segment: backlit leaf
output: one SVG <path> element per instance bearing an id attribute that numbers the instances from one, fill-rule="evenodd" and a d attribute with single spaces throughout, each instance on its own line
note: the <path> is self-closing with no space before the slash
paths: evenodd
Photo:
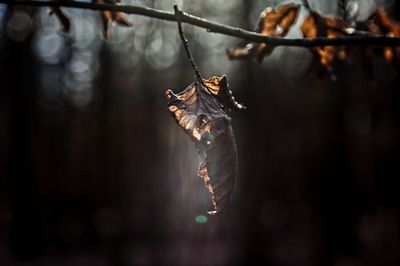
<path id="1" fill-rule="evenodd" d="M 238 103 L 233 96 L 228 84 L 226 74 L 221 77 L 215 76 L 209 79 L 203 81 L 207 88 L 210 93 L 216 96 L 220 103 L 226 107 L 233 110 L 242 110 L 247 108 L 241 104 Z"/>
<path id="2" fill-rule="evenodd" d="M 396 21 L 392 18 L 390 16 L 385 10 L 381 9 L 377 9 L 371 17 L 371 19 L 367 22 L 368 28 L 370 32 L 376 35 L 384 35 L 390 37 L 400 37 L 400 23 Z M 374 47 L 373 49 L 375 53 L 380 55 L 384 57 L 388 61 L 393 61 L 396 55 L 398 58 L 400 55 L 400 47 L 388 47 L 380 48 Z"/>
<path id="3" fill-rule="evenodd" d="M 110 37 L 111 33 L 109 28 L 109 24 L 114 22 L 118 25 L 129 27 L 131 26 L 131 24 L 126 18 L 124 13 L 122 12 L 104 10 L 106 11 L 101 11 L 101 16 L 103 27 L 103 36 L 106 38 Z M 108 3 L 109 4 L 115 4 L 121 0 L 91 0 L 94 2 L 100 4 Z"/>
<path id="4" fill-rule="evenodd" d="M 205 86 L 200 82 L 196 81 L 188 86 L 185 90 L 178 94 L 174 94 L 171 90 L 166 90 L 166 96 L 169 100 L 168 109 L 175 119 L 177 123 L 186 133 L 196 145 L 201 160 L 198 175 L 202 177 L 209 194 L 213 208 L 208 214 L 215 214 L 220 212 L 225 209 L 230 199 L 233 192 L 237 173 L 237 153 L 235 141 L 232 128 L 230 123 L 231 119 L 221 104 L 233 107 L 234 100 L 228 102 L 218 96 L 224 91 L 223 87 L 216 85 L 218 80 L 226 83 L 226 76 L 222 77 L 214 77 L 208 80 L 204 80 Z"/>
<path id="5" fill-rule="evenodd" d="M 345 33 L 348 27 L 347 23 L 340 18 L 336 17 L 330 16 L 323 17 L 317 12 L 310 10 L 310 14 L 306 17 L 302 24 L 300 28 L 305 38 L 313 38 L 322 37 L 333 38 L 341 36 Z M 312 50 L 313 52 L 319 59 L 320 64 L 328 71 L 328 73 L 332 74 L 332 64 L 336 57 L 342 60 L 347 57 L 346 49 L 342 46 L 337 47 L 335 46 L 324 46 L 322 47 L 313 47 Z"/>
<path id="6" fill-rule="evenodd" d="M 257 32 L 266 36 L 283 37 L 287 34 L 291 27 L 297 19 L 299 11 L 299 5 L 289 3 L 279 7 L 275 10 L 270 7 L 266 8 L 261 14 L 256 31 Z M 260 63 L 266 55 L 271 54 L 275 46 L 264 44 L 266 43 L 250 43 L 245 46 L 246 47 L 229 50 L 226 52 L 230 60 L 231 59 L 241 59 L 254 58 Z"/>

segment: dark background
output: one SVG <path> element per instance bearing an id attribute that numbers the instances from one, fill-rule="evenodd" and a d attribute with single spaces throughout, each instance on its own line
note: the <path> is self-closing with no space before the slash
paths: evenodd
<path id="1" fill-rule="evenodd" d="M 158 21 L 136 16 L 128 17 L 134 25 L 129 29 L 113 27 L 110 39 L 106 41 L 101 37 L 101 25 L 97 12 L 67 9 L 72 18 L 73 27 L 70 34 L 59 33 L 56 19 L 47 15 L 46 9 L 0 7 L 0 265 L 252 265 L 263 263 L 267 265 L 323 265 L 346 266 L 371 265 L 399 265 L 400 244 L 399 219 L 400 138 L 399 68 L 376 56 L 367 64 L 358 57 L 362 48 L 354 47 L 347 61 L 334 63 L 337 83 L 323 75 L 307 49 L 278 47 L 263 63 L 227 61 L 224 49 L 244 44 L 241 40 L 214 34 L 189 26 L 184 27 L 195 57 L 204 76 L 228 74 L 228 80 L 237 99 L 248 107 L 246 111 L 232 114 L 239 155 L 239 171 L 237 187 L 232 203 L 223 214 L 207 218 L 205 223 L 196 222 L 197 215 L 204 215 L 211 207 L 202 180 L 196 176 L 198 161 L 195 148 L 167 111 L 163 93 L 168 87 L 178 92 L 191 83 L 194 75 L 181 47 L 174 23 Z M 186 11 L 221 22 L 252 29 L 262 8 L 280 1 L 215 1 L 185 1 L 180 3 Z M 334 1 L 309 1 L 324 12 L 332 14 L 335 10 Z M 171 1 L 129 1 L 135 3 L 172 10 Z M 385 4 L 399 18 L 399 2 L 390 1 Z"/>

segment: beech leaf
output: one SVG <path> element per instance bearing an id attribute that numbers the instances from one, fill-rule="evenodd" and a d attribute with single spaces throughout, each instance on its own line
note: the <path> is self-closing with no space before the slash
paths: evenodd
<path id="1" fill-rule="evenodd" d="M 302 24 L 300 28 L 305 38 L 312 38 L 321 37 L 334 38 L 346 34 L 349 28 L 347 23 L 342 19 L 337 17 L 329 16 L 324 17 L 317 12 L 310 10 L 310 14 L 306 17 Z M 319 59 L 320 64 L 326 69 L 328 73 L 332 74 L 332 64 L 336 57 L 343 60 L 347 57 L 347 53 L 344 46 L 334 47 L 336 46 L 324 46 L 322 47 L 315 47 L 311 48 L 313 52 Z"/>
<path id="2" fill-rule="evenodd" d="M 221 104 L 226 107 L 232 110 L 237 110 L 235 111 L 246 109 L 244 105 L 237 102 L 236 101 L 232 94 L 232 92 L 229 88 L 226 75 L 221 76 L 223 77 L 214 76 L 207 80 L 203 79 L 204 84 L 206 85 L 207 89 L 211 94 L 215 95 Z"/>
<path id="3" fill-rule="evenodd" d="M 178 124 L 186 133 L 196 145 L 200 158 L 200 163 L 198 175 L 203 178 L 207 190 L 208 190 L 213 208 L 208 214 L 215 214 L 220 212 L 225 209 L 230 200 L 234 189 L 237 172 L 237 152 L 235 140 L 231 124 L 231 119 L 222 105 L 225 105 L 233 109 L 244 109 L 234 105 L 239 105 L 233 98 L 231 94 L 229 99 L 224 97 L 218 97 L 226 94 L 225 93 L 228 88 L 225 75 L 221 77 L 214 77 L 204 81 L 205 87 L 201 82 L 197 80 L 191 84 L 182 92 L 175 94 L 170 90 L 166 90 L 166 96 L 169 101 L 168 108 Z"/>
<path id="4" fill-rule="evenodd" d="M 283 37 L 287 34 L 291 27 L 295 22 L 298 16 L 300 6 L 292 3 L 282 5 L 275 10 L 270 7 L 267 8 L 261 13 L 256 30 L 257 32 L 266 36 Z M 249 43 L 245 47 L 225 51 L 229 59 L 240 59 L 255 58 L 260 64 L 264 57 L 272 53 L 275 47 L 275 46 L 264 44 L 266 43 Z"/>
<path id="5" fill-rule="evenodd" d="M 392 18 L 390 16 L 385 10 L 381 9 L 377 9 L 371 17 L 367 24 L 369 29 L 373 34 L 378 35 L 385 35 L 389 37 L 400 37 L 400 23 L 396 21 Z M 400 47 L 392 47 L 376 48 L 372 49 L 378 54 L 383 56 L 386 60 L 392 62 L 395 56 L 400 57 Z"/>
<path id="6" fill-rule="evenodd" d="M 109 38 L 111 36 L 111 32 L 109 28 L 109 24 L 112 23 L 122 26 L 124 26 L 129 27 L 133 25 L 126 19 L 124 12 L 115 11 L 111 11 L 105 10 L 101 12 L 101 16 L 103 27 L 103 35 L 105 38 Z M 113 4 L 117 4 L 117 2 L 122 2 L 119 0 L 91 0 L 94 2 L 100 4 L 106 4 L 104 3 Z"/>

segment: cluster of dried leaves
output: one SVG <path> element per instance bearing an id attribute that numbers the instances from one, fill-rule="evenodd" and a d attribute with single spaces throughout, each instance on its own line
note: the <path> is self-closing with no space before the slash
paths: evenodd
<path id="1" fill-rule="evenodd" d="M 311 9 L 307 3 L 306 6 L 308 14 L 300 25 L 300 29 L 304 37 L 310 39 L 319 37 L 330 38 L 334 38 L 347 35 L 364 34 L 368 34 L 374 36 L 379 36 L 400 37 L 400 24 L 390 17 L 390 16 L 384 9 L 377 9 L 365 22 L 359 23 L 351 23 L 345 17 L 333 16 L 324 16 L 318 12 Z M 278 37 L 284 37 L 295 23 L 300 12 L 301 5 L 289 3 L 280 6 L 275 9 L 268 7 L 261 14 L 256 31 L 261 34 L 268 36 Z M 325 46 L 310 48 L 315 57 L 326 72 L 332 74 L 332 64 L 336 59 L 345 60 L 349 52 L 348 48 L 344 46 Z M 258 63 L 262 62 L 263 58 L 271 53 L 275 47 L 264 43 L 250 43 L 243 47 L 226 51 L 227 55 L 230 59 L 246 59 L 250 58 L 255 59 Z M 384 57 L 388 62 L 400 57 L 400 47 L 386 47 L 382 48 L 374 47 L 368 47 L 365 51 L 364 55 L 373 54 Z"/>
<path id="2" fill-rule="evenodd" d="M 105 10 L 100 12 L 103 26 L 103 36 L 106 38 L 110 37 L 111 33 L 109 26 L 110 23 L 114 23 L 118 25 L 129 27 L 131 24 L 126 18 L 123 12 Z M 49 15 L 55 14 L 57 17 L 61 25 L 61 30 L 64 32 L 69 32 L 71 23 L 70 22 L 70 18 L 68 14 L 63 10 L 59 7 L 49 7 Z M 121 2 L 121 0 L 92 0 L 92 3 L 103 4 L 107 3 L 108 4 L 116 4 Z M 50 2 L 58 2 L 58 0 L 47 0 Z"/>

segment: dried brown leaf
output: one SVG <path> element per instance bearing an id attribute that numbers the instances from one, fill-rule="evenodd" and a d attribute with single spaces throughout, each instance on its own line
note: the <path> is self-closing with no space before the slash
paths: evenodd
<path id="1" fill-rule="evenodd" d="M 124 13 L 122 12 L 104 10 L 106 11 L 101 11 L 101 16 L 103 27 L 103 36 L 106 38 L 110 37 L 111 33 L 110 29 L 109 28 L 109 24 L 114 22 L 118 25 L 129 27 L 133 25 L 126 19 L 126 18 Z M 106 3 L 111 4 L 115 4 L 122 1 L 118 0 L 112 1 L 108 0 L 91 0 L 94 2 L 100 4 L 104 4 Z"/>
<path id="2" fill-rule="evenodd" d="M 305 19 L 302 24 L 300 28 L 305 38 L 315 38 L 320 37 L 335 38 L 343 35 L 348 27 L 347 23 L 340 18 L 331 16 L 322 17 L 319 13 L 314 11 L 310 11 L 310 13 Z M 320 64 L 328 71 L 328 73 L 332 74 L 332 64 L 336 57 L 343 60 L 347 57 L 347 53 L 344 46 L 334 47 L 336 46 L 324 46 L 322 47 L 315 47 L 311 48 L 313 52 L 319 59 Z"/>
<path id="3" fill-rule="evenodd" d="M 266 36 L 283 37 L 287 34 L 291 27 L 295 22 L 298 16 L 300 6 L 292 3 L 282 5 L 275 10 L 270 7 L 266 8 L 261 14 L 256 31 L 257 32 Z M 255 58 L 259 62 L 261 62 L 265 56 L 271 54 L 275 46 L 264 44 L 266 43 L 250 43 L 245 46 L 246 47 L 229 50 L 226 52 L 229 59 L 240 59 Z"/>
<path id="4" fill-rule="evenodd" d="M 129 27 L 131 26 L 131 24 L 126 18 L 124 13 L 120 12 L 113 12 L 112 15 L 113 15 L 111 19 L 119 25 Z"/>
<path id="5" fill-rule="evenodd" d="M 243 105 L 237 102 L 232 94 L 232 92 L 229 88 L 226 75 L 224 75 L 220 77 L 218 76 L 214 76 L 207 80 L 203 79 L 204 84 L 206 85 L 207 89 L 211 94 L 215 95 L 222 105 L 225 106 L 230 109 L 235 110 L 242 110 L 247 108 Z"/>
<path id="6" fill-rule="evenodd" d="M 381 32 L 386 35 L 393 36 L 400 36 L 400 23 L 390 17 L 389 13 L 382 9 L 378 9 L 375 13 L 372 20 L 372 23 L 378 26 Z"/>
<path id="7" fill-rule="evenodd" d="M 234 189 L 235 181 L 237 173 L 237 154 L 235 140 L 230 122 L 231 120 L 226 111 L 221 105 L 221 99 L 219 96 L 223 89 L 217 84 L 226 82 L 226 76 L 204 80 L 205 86 L 200 82 L 195 82 L 189 85 L 185 90 L 178 94 L 174 94 L 171 90 L 166 90 L 166 97 L 169 99 L 168 108 L 178 124 L 194 142 L 198 150 L 201 161 L 198 173 L 203 179 L 210 196 L 210 199 L 214 209 L 208 213 L 213 214 L 223 211 L 228 204 Z"/>
<path id="8" fill-rule="evenodd" d="M 371 17 L 371 19 L 367 22 L 368 28 L 370 32 L 376 35 L 384 35 L 390 37 L 400 37 L 400 23 L 393 19 L 389 14 L 389 13 L 382 9 L 377 9 Z M 383 47 L 385 48 L 374 47 L 373 49 L 374 53 L 385 58 L 388 62 L 393 62 L 394 58 L 400 57 L 400 47 Z"/>

